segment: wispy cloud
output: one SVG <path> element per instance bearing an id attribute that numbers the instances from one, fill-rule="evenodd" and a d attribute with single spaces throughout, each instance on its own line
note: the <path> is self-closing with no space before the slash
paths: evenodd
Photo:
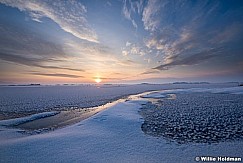
<path id="1" fill-rule="evenodd" d="M 11 26 L 11 24 L 5 23 L 7 24 L 2 24 L 0 30 L 0 49 L 2 53 L 17 54 L 21 55 L 22 54 L 25 56 L 30 56 L 36 58 L 44 57 L 51 58 L 62 58 L 66 57 L 64 50 L 63 52 L 63 47 L 56 40 L 55 42 L 48 38 L 44 38 L 38 31 L 31 30 L 31 29 L 27 30 L 21 27 Z"/>
<path id="2" fill-rule="evenodd" d="M 122 51 L 123 56 L 133 55 L 137 55 L 142 56 L 148 53 L 147 50 L 147 48 L 144 48 L 144 47 L 140 45 L 134 44 L 127 42 L 126 45 L 127 46 L 123 48 Z"/>
<path id="3" fill-rule="evenodd" d="M 197 53 L 190 55 L 184 56 L 183 59 L 181 55 L 173 56 L 169 59 L 171 60 L 170 62 L 165 64 L 161 64 L 161 65 L 154 68 L 154 69 L 161 70 L 167 70 L 176 66 L 182 66 L 195 65 L 210 59 L 214 57 L 219 56 L 222 52 L 223 49 L 221 48 L 216 48 L 218 49 L 213 49 L 207 50 Z"/>
<path id="4" fill-rule="evenodd" d="M 57 77 L 72 78 L 83 78 L 83 76 L 69 74 L 55 73 L 40 73 L 34 72 L 36 73 L 29 73 L 33 75 L 44 76 Z"/>
<path id="5" fill-rule="evenodd" d="M 126 71 L 132 69 L 136 69 L 136 67 L 140 64 L 136 63 L 133 59 L 129 58 L 121 58 L 117 51 L 114 51 L 114 49 L 108 47 L 100 44 L 94 44 L 78 42 L 68 41 L 65 48 L 67 51 L 67 53 L 73 53 L 77 55 L 75 62 L 82 66 L 82 68 L 88 72 L 103 72 L 103 74 L 107 74 L 111 72 L 121 72 Z"/>
<path id="6" fill-rule="evenodd" d="M 157 77 L 184 76 L 188 74 L 197 74 L 197 71 L 204 71 L 204 73 L 209 70 L 216 71 L 229 68 L 231 70 L 238 66 L 237 70 L 241 68 L 243 64 L 236 64 L 242 61 L 243 22 L 242 2 L 237 1 L 231 3 L 227 1 L 199 1 L 195 2 L 190 0 L 177 1 L 165 0 L 132 0 L 112 1 L 108 0 L 104 2 L 96 1 L 88 1 L 72 0 L 68 1 L 58 0 L 53 1 L 49 0 L 0 0 L 1 13 L 0 20 L 0 61 L 2 69 L 1 74 L 7 78 L 15 74 L 14 68 L 19 67 L 18 71 L 26 75 L 26 71 L 31 67 L 35 74 L 31 75 L 48 76 L 67 76 L 62 74 L 81 75 L 85 76 L 80 81 L 89 81 L 94 75 L 99 75 L 105 80 L 114 80 L 128 76 L 135 76 L 131 79 L 147 77 Z M 28 77 L 32 77 L 29 73 Z"/>
<path id="7" fill-rule="evenodd" d="M 46 17 L 52 20 L 58 24 L 63 30 L 83 40 L 85 40 L 93 42 L 98 42 L 98 40 L 97 36 L 94 31 L 89 25 L 86 17 L 87 9 L 84 5 L 77 1 L 76 0 L 68 1 L 56 0 L 58 1 L 38 0 L 0 0 L 0 3 L 16 8 L 17 8 L 21 11 L 24 11 L 29 13 L 32 18 L 32 20 L 40 22 L 42 21 L 41 18 Z"/>
<path id="8" fill-rule="evenodd" d="M 110 81 L 111 79 L 111 81 L 118 80 L 123 80 L 123 78 L 119 78 L 109 77 L 98 77 L 102 80 L 106 80 Z M 97 79 L 97 77 L 93 77 L 93 79 Z"/>
<path id="9" fill-rule="evenodd" d="M 214 32 L 215 34 L 215 36 L 211 39 L 210 40 L 211 43 L 220 44 L 229 42 L 233 40 L 237 42 L 240 37 L 239 33 L 243 33 L 243 24 L 238 23 L 234 23 L 232 24 L 231 24 L 223 28 L 222 30 L 218 30 Z"/>
<path id="10" fill-rule="evenodd" d="M 107 5 L 110 7 L 112 6 L 111 2 L 107 1 L 106 4 Z"/>
<path id="11" fill-rule="evenodd" d="M 144 24 L 145 29 L 148 30 L 154 31 L 158 28 L 160 24 L 161 18 L 159 20 L 158 17 L 159 17 L 158 14 L 160 12 L 161 6 L 164 6 L 167 2 L 165 1 L 161 2 L 163 1 L 155 0 L 151 0 L 149 1 L 148 1 L 147 5 L 144 9 L 142 15 L 142 20 Z"/>
<path id="12" fill-rule="evenodd" d="M 117 62 L 118 65 L 125 66 L 133 66 L 137 64 L 137 63 L 129 59 L 125 60 L 121 60 Z"/>
<path id="13" fill-rule="evenodd" d="M 48 37 L 44 37 L 36 31 L 23 29 L 20 25 L 19 27 L 11 26 L 7 23 L 2 25 L 0 29 L 0 60 L 4 60 L 10 62 L 14 64 L 19 64 L 27 66 L 41 68 L 46 69 L 67 70 L 72 71 L 76 71 L 80 72 L 84 70 L 78 68 L 66 66 L 61 65 L 70 65 L 66 63 L 73 57 L 66 54 L 63 45 L 58 42 L 60 41 L 53 41 Z"/>
<path id="14" fill-rule="evenodd" d="M 124 16 L 127 20 L 131 21 L 132 25 L 136 28 L 138 28 L 138 26 L 135 20 L 132 16 L 132 14 L 141 14 L 143 9 L 143 1 L 141 0 L 134 1 L 128 0 L 124 0 L 123 3 L 123 7 L 122 12 Z"/>
<path id="15" fill-rule="evenodd" d="M 72 68 L 67 67 L 55 66 L 48 66 L 43 64 L 45 63 L 49 63 L 54 64 L 52 63 L 56 61 L 55 60 L 46 58 L 31 58 L 19 55 L 11 54 L 4 53 L 0 52 L 0 59 L 3 60 L 10 62 L 27 66 L 34 67 L 42 68 L 47 69 L 51 69 L 66 70 L 82 72 L 85 70 Z"/>
<path id="16" fill-rule="evenodd" d="M 222 10 L 221 5 L 216 1 L 209 2 L 205 1 L 201 1 L 197 3 L 193 3 L 190 1 L 179 1 L 173 2 L 169 1 L 149 0 L 142 13 L 142 20 L 144 24 L 144 29 L 148 31 L 149 35 L 144 42 L 147 48 L 151 50 L 153 54 L 158 56 L 160 65 L 155 67 L 154 69 L 161 70 L 167 70 L 176 66 L 195 65 L 206 61 L 210 61 L 212 58 L 217 57 L 222 60 L 226 57 L 227 49 L 238 45 L 235 43 L 241 38 L 243 32 L 241 23 L 237 22 L 242 15 L 238 13 L 238 18 L 233 17 L 236 11 L 232 9 L 228 9 L 227 16 L 220 15 L 218 14 L 219 10 Z M 214 23 L 216 20 L 220 20 L 220 22 Z M 231 46 L 234 40 L 235 45 Z M 227 21 L 223 21 L 224 19 L 228 19 Z M 224 48 L 218 48 L 220 47 L 226 47 Z"/>
<path id="17" fill-rule="evenodd" d="M 156 69 L 151 69 L 153 70 L 148 70 L 144 72 L 143 71 L 140 75 L 154 74 L 159 73 L 160 73 L 160 71 Z"/>

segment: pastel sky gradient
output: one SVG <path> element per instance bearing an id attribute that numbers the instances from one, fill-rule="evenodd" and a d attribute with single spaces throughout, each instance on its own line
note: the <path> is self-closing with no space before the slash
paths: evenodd
<path id="1" fill-rule="evenodd" d="M 193 0 L 189 1 L 183 0 L 150 0 L 146 1 L 138 0 L 72 0 L 68 1 L 60 0 L 0 0 L 0 84 L 39 83 L 92 83 L 99 77 L 103 83 L 138 83 L 142 82 L 161 83 L 180 81 L 203 81 L 216 82 L 243 81 L 243 0 Z"/>

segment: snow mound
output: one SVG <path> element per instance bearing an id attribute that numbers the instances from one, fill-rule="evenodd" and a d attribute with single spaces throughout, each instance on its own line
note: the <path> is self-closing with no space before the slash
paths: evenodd
<path id="1" fill-rule="evenodd" d="M 58 111 L 53 111 L 51 112 L 46 112 L 35 114 L 34 114 L 30 116 L 19 118 L 12 119 L 6 120 L 4 120 L 0 121 L 0 126 L 17 126 L 21 124 L 25 123 L 39 119 L 48 117 L 53 116 L 59 113 Z"/>

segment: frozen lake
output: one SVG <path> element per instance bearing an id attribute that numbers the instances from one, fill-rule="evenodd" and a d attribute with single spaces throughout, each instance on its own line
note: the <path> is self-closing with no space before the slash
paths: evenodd
<path id="1" fill-rule="evenodd" d="M 70 126 L 45 133 L 32 135 L 22 134 L 22 129 L 10 128 L 6 128 L 3 124 L 4 121 L 0 121 L 0 162 L 98 162 L 165 162 L 202 162 L 205 157 L 209 156 L 216 159 L 232 158 L 243 159 L 242 123 L 243 110 L 243 87 L 233 87 L 223 88 L 218 85 L 218 87 L 209 89 L 205 86 L 195 89 L 177 89 L 152 92 L 141 96 L 130 97 L 125 101 L 119 103 L 85 120 Z M 202 132 L 206 132 L 206 138 L 204 136 Z M 240 132 L 240 135 L 233 136 Z M 8 122 L 15 121 L 10 119 Z M 164 124 L 168 127 L 163 128 Z M 217 137 L 217 141 L 213 140 Z"/>
<path id="2" fill-rule="evenodd" d="M 79 108 L 84 108 L 96 106 L 105 104 L 108 102 L 118 99 L 127 95 L 141 93 L 146 91 L 157 90 L 171 89 L 186 88 L 216 88 L 235 86 L 237 85 L 234 83 L 230 83 L 226 84 L 165 84 L 157 85 L 149 84 L 127 85 L 102 85 L 98 86 L 94 85 L 87 85 L 65 86 L 18 86 L 10 87 L 0 86 L 0 112 L 14 113 L 29 112 L 40 113 L 38 112 L 61 110 L 70 109 L 74 107 Z"/>

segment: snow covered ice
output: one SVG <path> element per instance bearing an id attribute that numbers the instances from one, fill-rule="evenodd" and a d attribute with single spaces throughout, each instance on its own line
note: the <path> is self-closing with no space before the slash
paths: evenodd
<path id="1" fill-rule="evenodd" d="M 146 105 L 159 104 L 149 101 L 153 94 L 149 94 L 149 98 L 138 99 L 130 97 L 125 102 L 121 102 L 85 120 L 73 125 L 46 133 L 34 135 L 25 135 L 19 133 L 20 129 L 13 128 L 13 129 L 0 126 L 0 162 L 100 162 L 171 162 L 194 162 L 196 156 L 228 156 L 243 157 L 242 140 L 238 139 L 231 139 L 231 141 L 219 141 L 211 143 L 197 142 L 192 141 L 187 143 L 179 143 L 168 137 L 159 136 L 151 134 L 145 134 L 142 125 L 147 121 L 146 117 L 142 116 L 141 112 Z M 219 95 L 218 99 L 223 98 L 227 102 L 231 102 L 235 100 L 241 100 L 242 94 L 230 94 L 227 88 L 228 93 L 224 94 L 219 93 L 215 94 L 210 93 L 202 89 L 201 92 L 195 92 L 199 96 L 209 95 L 205 98 L 213 98 Z M 176 94 L 176 98 L 180 98 L 185 106 L 190 105 L 184 97 L 188 95 L 190 100 L 193 95 L 185 89 L 183 94 Z M 156 93 L 155 100 L 163 100 L 170 97 L 166 93 L 166 98 L 159 99 Z M 171 99 L 169 103 L 175 105 L 178 103 L 173 104 L 174 100 Z M 242 110 L 242 104 L 237 108 Z M 168 93 L 173 95 L 173 89 L 171 91 Z M 149 116 L 155 114 L 146 114 Z M 153 113 L 153 109 L 149 110 Z M 238 115 L 241 115 L 241 110 Z M 239 119 L 242 120 L 242 115 Z M 234 93 L 232 90 L 230 93 Z"/>
<path id="2" fill-rule="evenodd" d="M 141 108 L 140 114 L 144 117 L 145 121 L 142 126 L 143 131 L 147 134 L 155 136 L 161 136 L 180 143 L 187 143 L 191 142 L 196 143 L 216 143 L 222 141 L 231 141 L 237 139 L 243 139 L 243 100 L 242 95 L 228 94 L 216 94 L 208 93 L 202 92 L 204 93 L 177 94 L 175 99 L 167 99 L 161 100 L 156 103 L 149 103 Z"/>

